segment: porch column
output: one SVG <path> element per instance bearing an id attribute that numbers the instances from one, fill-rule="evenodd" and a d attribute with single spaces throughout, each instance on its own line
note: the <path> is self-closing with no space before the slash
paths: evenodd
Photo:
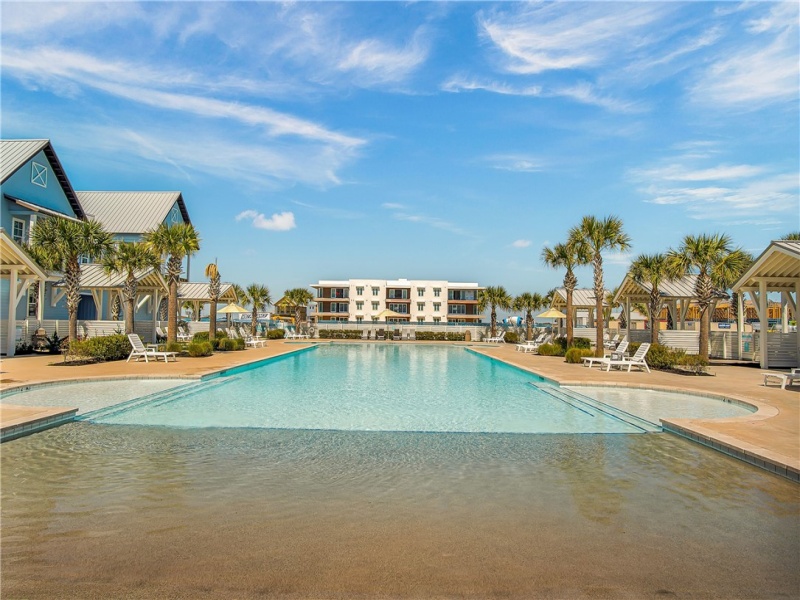
<path id="1" fill-rule="evenodd" d="M 796 324 L 795 328 L 796 350 L 797 352 L 796 357 L 799 364 L 800 364 L 800 321 L 798 313 L 800 308 L 800 280 L 795 282 L 795 291 L 794 314 Z"/>
<path id="2" fill-rule="evenodd" d="M 18 270 L 11 266 L 9 280 L 9 295 L 8 318 L 7 345 L 7 356 L 12 358 L 15 354 L 16 342 L 16 306 L 17 288 Z"/>
<path id="3" fill-rule="evenodd" d="M 630 336 L 630 332 L 632 328 L 631 317 L 631 312 L 630 297 L 626 297 L 625 300 L 625 307 L 624 305 L 626 324 L 626 334 L 625 339 L 630 342 L 631 337 Z"/>
<path id="4" fill-rule="evenodd" d="M 767 286 L 766 281 L 762 279 L 759 283 L 759 295 L 758 300 L 760 307 L 759 313 L 760 321 L 760 362 L 761 368 L 768 369 L 768 337 L 767 333 L 768 325 L 767 302 Z"/>
<path id="5" fill-rule="evenodd" d="M 42 278 L 39 282 L 38 292 L 37 313 L 36 317 L 39 322 L 39 326 L 40 328 L 43 320 L 46 281 Z"/>
<path id="6" fill-rule="evenodd" d="M 788 328 L 789 324 L 788 322 L 789 302 L 788 297 L 790 293 L 785 291 L 781 293 L 781 330 L 783 334 L 788 333 Z"/>
<path id="7" fill-rule="evenodd" d="M 737 331 L 738 353 L 738 359 L 741 360 L 743 351 L 743 339 L 744 317 L 744 303 L 743 301 L 744 291 L 740 289 L 737 295 Z"/>
<path id="8" fill-rule="evenodd" d="M 161 297 L 159 293 L 158 289 L 153 289 L 151 299 L 152 297 L 152 338 L 151 342 L 154 343 L 157 341 L 157 335 L 156 330 L 158 319 L 158 309 L 160 305 Z"/>

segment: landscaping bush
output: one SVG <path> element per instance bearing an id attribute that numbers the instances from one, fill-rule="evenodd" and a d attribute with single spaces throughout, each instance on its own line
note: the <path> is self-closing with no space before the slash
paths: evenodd
<path id="1" fill-rule="evenodd" d="M 233 349 L 237 351 L 241 350 L 245 350 L 246 344 L 244 339 L 240 338 L 235 338 L 232 340 L 234 344 Z"/>
<path id="2" fill-rule="evenodd" d="M 197 342 L 190 342 L 187 349 L 189 356 L 194 357 L 203 357 L 212 355 L 213 352 L 211 343 L 207 341 L 201 341 Z"/>
<path id="3" fill-rule="evenodd" d="M 93 358 L 104 361 L 111 361 L 125 359 L 129 356 L 132 348 L 130 343 L 126 335 L 116 335 L 96 337 L 81 341 L 73 341 L 69 346 L 69 353 L 73 355 Z"/>
<path id="4" fill-rule="evenodd" d="M 445 332 L 432 332 L 428 331 L 424 332 L 418 331 L 416 334 L 416 340 L 429 341 L 442 341 L 446 340 Z"/>
<path id="5" fill-rule="evenodd" d="M 685 354 L 685 350 L 681 349 L 675 349 L 659 344 L 652 344 L 645 358 L 646 362 L 651 368 L 660 369 L 671 369 L 676 365 Z"/>
<path id="6" fill-rule="evenodd" d="M 592 344 L 591 340 L 589 338 L 581 337 L 574 337 L 572 347 L 582 349 L 590 349 Z M 566 342 L 566 338 L 564 338 L 564 342 Z"/>
<path id="7" fill-rule="evenodd" d="M 280 339 L 285 339 L 285 329 L 272 329 L 267 332 L 267 339 L 271 340 Z"/>
<path id="8" fill-rule="evenodd" d="M 232 351 L 236 349 L 235 339 L 227 338 L 220 338 L 218 341 L 217 350 L 222 351 Z"/>
<path id="9" fill-rule="evenodd" d="M 566 351 L 565 358 L 566 362 L 569 363 L 578 364 L 582 363 L 582 358 L 585 357 L 594 355 L 594 351 L 588 348 L 573 347 Z"/>
<path id="10" fill-rule="evenodd" d="M 464 341 L 465 337 L 465 333 L 451 332 L 446 332 L 445 339 L 448 341 Z"/>
<path id="11" fill-rule="evenodd" d="M 363 334 L 362 330 L 319 330 L 319 337 L 323 339 L 361 339 Z M 387 328 L 387 332 L 392 331 Z"/>
<path id="12" fill-rule="evenodd" d="M 166 344 L 166 351 L 171 352 L 184 353 L 184 345 L 179 342 L 170 342 Z"/>
<path id="13" fill-rule="evenodd" d="M 682 370 L 697 374 L 705 373 L 709 364 L 708 360 L 698 355 L 688 355 L 684 354 L 678 359 L 676 367 L 677 366 Z"/>
<path id="14" fill-rule="evenodd" d="M 539 346 L 538 350 L 538 354 L 544 356 L 564 356 L 565 351 L 557 344 L 546 343 Z"/>
<path id="15" fill-rule="evenodd" d="M 507 331 L 505 336 L 504 337 L 504 342 L 506 343 L 513 344 L 517 344 L 519 341 L 519 337 L 517 333 L 509 331 Z M 463 333 L 462 336 L 463 338 Z"/>

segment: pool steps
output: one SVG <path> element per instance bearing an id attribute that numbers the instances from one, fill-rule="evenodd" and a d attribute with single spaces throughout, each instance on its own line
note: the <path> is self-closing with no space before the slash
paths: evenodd
<path id="1" fill-rule="evenodd" d="M 106 418 L 125 412 L 143 405 L 158 406 L 182 399 L 198 391 L 203 391 L 223 386 L 240 378 L 234 376 L 189 383 L 189 384 L 157 392 L 121 403 L 79 415 L 74 419 L 89 421 Z"/>
<path id="2" fill-rule="evenodd" d="M 528 382 L 528 384 L 543 393 L 591 416 L 597 416 L 592 411 L 600 412 L 607 416 L 623 422 L 646 433 L 661 432 L 662 428 L 658 425 L 630 413 L 569 389 L 547 384 L 541 384 L 537 382 Z"/>

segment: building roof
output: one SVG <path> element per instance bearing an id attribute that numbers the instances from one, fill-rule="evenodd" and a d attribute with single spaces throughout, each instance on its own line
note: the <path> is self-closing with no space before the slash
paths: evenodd
<path id="1" fill-rule="evenodd" d="M 85 219 L 85 213 L 71 184 L 49 140 L 45 139 L 35 139 L 33 140 L 0 140 L 0 183 L 3 183 L 38 153 L 43 151 L 51 166 L 54 174 L 76 216 L 81 219 Z"/>
<path id="2" fill-rule="evenodd" d="M 108 232 L 119 234 L 141 234 L 156 228 L 166 219 L 173 205 L 177 202 L 184 221 L 190 223 L 189 216 L 181 192 L 176 191 L 162 192 L 132 191 L 78 191 L 77 196 L 88 217 L 98 220 Z"/>
<path id="3" fill-rule="evenodd" d="M 32 275 L 43 280 L 48 279 L 48 273 L 38 265 L 24 249 L 8 235 L 4 228 L 0 228 L 0 274 L 7 276 L 11 274 L 12 269 L 17 269 L 17 276 Z"/>
<path id="4" fill-rule="evenodd" d="M 98 264 L 85 264 L 81 266 L 81 289 L 108 289 L 121 288 L 124 284 L 126 277 L 125 273 L 106 273 L 102 265 Z M 167 291 L 168 287 L 161 273 L 156 269 L 150 268 L 135 272 L 139 287 L 152 288 L 157 288 Z M 63 281 L 55 285 L 59 286 L 65 285 Z"/>
<path id="5" fill-rule="evenodd" d="M 698 275 L 694 274 L 688 274 L 678 279 L 663 281 L 659 286 L 659 295 L 664 300 L 671 300 L 696 299 L 695 291 Z M 638 282 L 628 274 L 620 285 L 614 298 L 614 302 L 622 302 L 626 297 L 634 301 L 643 301 L 647 300 L 652 289 L 652 285 L 648 282 Z M 727 297 L 726 292 L 718 291 L 714 294 L 718 297 Z"/>
<path id="6" fill-rule="evenodd" d="M 178 297 L 181 302 L 193 301 L 210 302 L 209 287 L 209 282 L 180 282 L 178 286 Z M 229 283 L 221 283 L 219 302 L 236 302 L 236 296 L 233 290 L 233 285 Z"/>
<path id="7" fill-rule="evenodd" d="M 572 305 L 574 309 L 581 309 L 596 308 L 596 303 L 595 294 L 593 288 L 578 288 L 573 291 Z M 555 290 L 551 306 L 557 308 L 566 307 L 566 288 L 559 288 Z M 608 307 L 605 297 L 608 293 L 608 289 L 604 291 L 603 306 Z"/>
<path id="8" fill-rule="evenodd" d="M 800 280 L 800 241 L 779 240 L 773 241 L 769 245 L 748 270 L 733 287 L 734 292 L 744 288 L 758 288 L 762 281 L 766 283 L 768 291 L 793 291 Z"/>

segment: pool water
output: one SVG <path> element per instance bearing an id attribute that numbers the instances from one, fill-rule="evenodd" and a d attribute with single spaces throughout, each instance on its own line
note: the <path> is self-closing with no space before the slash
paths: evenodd
<path id="1" fill-rule="evenodd" d="M 259 366 L 236 369 L 226 375 L 152 394 L 142 401 L 87 413 L 84 418 L 97 423 L 183 427 L 242 427 L 319 430 L 513 433 L 638 433 L 657 430 L 658 415 L 651 410 L 636 417 L 634 412 L 613 410 L 614 392 L 602 390 L 604 404 L 593 402 L 589 389 L 563 389 L 531 374 L 461 347 L 443 346 L 354 344 L 322 346 L 267 362 Z M 732 416 L 748 412 L 743 407 L 703 398 L 703 415 Z M 682 404 L 682 416 L 692 417 L 690 400 Z"/>

